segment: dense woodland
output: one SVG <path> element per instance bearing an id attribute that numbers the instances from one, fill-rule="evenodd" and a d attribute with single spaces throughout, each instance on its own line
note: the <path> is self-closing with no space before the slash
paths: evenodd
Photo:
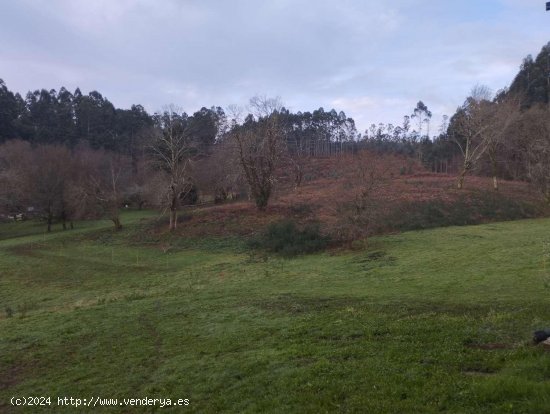
<path id="1" fill-rule="evenodd" d="M 149 115 L 141 105 L 134 105 L 129 109 L 118 109 L 96 90 L 84 95 L 78 88 L 73 93 L 64 88 L 30 92 L 24 97 L 10 91 L 5 83 L 0 79 L 0 213 L 4 217 L 21 213 L 40 216 L 46 221 L 49 229 L 54 221 L 61 221 L 68 229 L 76 218 L 107 217 L 120 229 L 119 210 L 125 206 L 157 208 L 170 214 L 170 230 L 177 226 L 177 213 L 182 205 L 202 201 L 223 202 L 240 197 L 249 197 L 261 211 L 266 208 L 278 182 L 278 170 L 285 168 L 295 189 L 302 184 L 307 159 L 361 152 L 399 154 L 421 162 L 428 171 L 457 175 L 457 186 L 462 189 L 467 174 L 491 176 L 496 191 L 500 179 L 524 180 L 533 184 L 546 201 L 550 203 L 550 43 L 534 59 L 528 55 L 510 86 L 494 94 L 483 86 L 476 86 L 451 118 L 445 116 L 441 125 L 432 125 L 432 113 L 421 100 L 400 125 L 374 124 L 360 134 L 353 120 L 344 113 L 320 108 L 311 112 L 291 112 L 276 98 L 254 97 L 247 108 L 204 107 L 190 115 L 173 105 L 160 112 Z"/>

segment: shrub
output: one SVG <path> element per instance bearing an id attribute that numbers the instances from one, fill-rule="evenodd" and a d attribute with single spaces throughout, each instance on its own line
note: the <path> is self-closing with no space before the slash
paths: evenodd
<path id="1" fill-rule="evenodd" d="M 188 190 L 181 197 L 180 196 L 182 205 L 196 205 L 198 201 L 199 196 L 199 192 L 198 187 L 194 184 L 192 184 Z"/>
<path id="2" fill-rule="evenodd" d="M 252 242 L 251 247 L 263 249 L 277 253 L 287 257 L 310 253 L 324 249 L 329 244 L 329 238 L 321 234 L 318 224 L 306 224 L 303 228 L 299 228 L 293 220 L 283 220 L 269 225 L 266 231 L 258 238 Z"/>
<path id="3" fill-rule="evenodd" d="M 304 203 L 300 203 L 296 204 L 292 204 L 289 209 L 292 214 L 298 216 L 306 216 L 310 215 L 314 212 L 313 211 L 312 207 L 308 204 Z"/>

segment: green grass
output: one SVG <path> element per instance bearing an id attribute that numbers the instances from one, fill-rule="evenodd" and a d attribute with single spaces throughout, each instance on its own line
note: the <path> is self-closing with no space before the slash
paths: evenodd
<path id="1" fill-rule="evenodd" d="M 77 412 L 74 408 L 47 407 L 16 410 L 8 404 L 11 396 L 50 396 L 191 399 L 188 408 L 163 408 L 162 412 L 278 412 L 317 413 L 331 412 L 414 413 L 450 412 L 459 413 L 547 413 L 550 400 L 550 354 L 529 343 L 534 330 L 550 326 L 549 276 L 550 252 L 549 219 L 530 220 L 466 227 L 452 227 L 374 238 L 368 251 L 325 253 L 288 259 L 250 254 L 239 239 L 178 240 L 167 236 L 143 237 L 146 213 L 126 213 L 123 232 L 113 233 L 108 222 L 79 223 L 76 230 L 43 235 L 43 228 L 27 222 L 0 226 L 0 412 Z M 152 408 L 83 409 L 78 412 L 154 412 Z M 14 313 L 7 318 L 6 307 Z"/>

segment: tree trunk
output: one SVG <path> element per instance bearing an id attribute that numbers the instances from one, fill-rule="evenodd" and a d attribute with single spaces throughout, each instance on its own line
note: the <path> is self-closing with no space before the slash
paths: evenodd
<path id="1" fill-rule="evenodd" d="M 301 168 L 299 167 L 297 167 L 295 174 L 294 186 L 294 190 L 298 189 L 301 185 L 303 178 L 303 172 Z"/>
<path id="2" fill-rule="evenodd" d="M 115 229 L 116 230 L 118 231 L 122 229 L 122 225 L 119 217 L 117 216 L 110 219 L 113 221 Z"/>
<path id="3" fill-rule="evenodd" d="M 498 186 L 497 171 L 497 167 L 496 156 L 490 154 L 491 167 L 492 171 L 493 179 L 493 189 L 496 191 L 498 191 Z"/>
<path id="4" fill-rule="evenodd" d="M 458 190 L 459 189 L 463 189 L 464 182 L 465 176 L 465 175 L 467 171 L 465 169 L 460 173 L 457 185 Z"/>
<path id="5" fill-rule="evenodd" d="M 170 188 L 170 214 L 169 231 L 175 230 L 177 226 L 177 212 L 179 197 L 180 193 L 177 190 L 176 180 L 173 178 Z"/>
<path id="6" fill-rule="evenodd" d="M 171 209 L 170 212 L 170 219 L 169 230 L 171 231 L 176 229 L 177 227 L 177 210 L 175 209 Z"/>
<path id="7" fill-rule="evenodd" d="M 48 233 L 52 231 L 51 230 L 52 220 L 50 216 L 48 216 L 47 221 L 47 231 Z"/>

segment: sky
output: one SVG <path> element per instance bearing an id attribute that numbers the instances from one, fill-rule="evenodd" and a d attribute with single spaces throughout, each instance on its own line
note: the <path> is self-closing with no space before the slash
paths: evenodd
<path id="1" fill-rule="evenodd" d="M 96 89 L 117 107 L 128 108 L 133 104 L 142 104 L 151 114 L 172 103 L 191 113 L 203 107 L 236 105 L 244 106 L 253 95 L 279 97 L 291 111 L 311 111 L 320 107 L 342 111 L 355 119 L 359 132 L 363 132 L 370 124 L 379 122 L 401 124 L 404 115 L 410 115 L 420 99 L 433 113 L 432 124 L 437 126 L 445 114 L 451 116 L 475 84 L 485 85 L 495 91 L 510 84 L 525 56 L 537 54 L 550 39 L 550 12 L 545 12 L 545 0 L 332 0 L 53 0 L 2 1 L 0 15 L 0 75 L 10 90 L 24 94 L 30 90 L 80 87 L 83 94 Z"/>

